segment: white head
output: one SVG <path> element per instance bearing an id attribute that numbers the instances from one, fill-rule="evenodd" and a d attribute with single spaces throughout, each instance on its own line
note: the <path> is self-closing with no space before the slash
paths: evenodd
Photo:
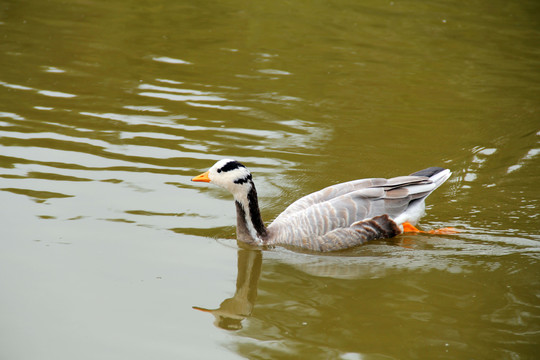
<path id="1" fill-rule="evenodd" d="M 192 179 L 194 181 L 210 182 L 227 190 L 233 194 L 237 199 L 237 195 L 243 194 L 245 196 L 252 186 L 252 176 L 248 169 L 238 161 L 230 159 L 223 159 L 214 164 L 208 171 Z"/>
<path id="2" fill-rule="evenodd" d="M 237 236 L 239 240 L 250 243 L 254 243 L 262 245 L 267 235 L 267 231 L 261 218 L 255 186 L 252 180 L 252 176 L 248 169 L 236 160 L 227 159 L 223 159 L 214 164 L 208 171 L 193 178 L 192 181 L 211 182 L 227 190 L 232 193 L 235 199 L 237 214 Z"/>

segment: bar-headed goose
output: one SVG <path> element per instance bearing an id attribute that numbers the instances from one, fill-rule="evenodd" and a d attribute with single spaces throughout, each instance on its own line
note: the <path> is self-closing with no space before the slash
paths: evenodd
<path id="1" fill-rule="evenodd" d="M 255 245 L 276 245 L 293 246 L 315 251 L 331 251 L 340 250 L 363 244 L 370 240 L 393 237 L 405 231 L 419 231 L 413 226 L 424 213 L 426 197 L 449 178 L 451 174 L 450 170 L 438 167 L 431 167 L 414 173 L 408 176 L 402 176 L 389 179 L 375 178 L 356 180 L 331 186 L 301 198 L 290 205 L 267 227 L 263 223 L 259 209 L 257 193 L 251 174 L 247 168 L 236 160 L 224 159 L 219 161 L 206 172 L 193 178 L 192 181 L 203 182 L 210 182 L 228 190 L 234 196 L 237 213 L 237 239 Z"/>

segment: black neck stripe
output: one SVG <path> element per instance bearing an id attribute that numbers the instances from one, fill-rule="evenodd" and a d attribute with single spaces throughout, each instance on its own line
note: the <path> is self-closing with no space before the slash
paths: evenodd
<path id="1" fill-rule="evenodd" d="M 235 185 L 236 184 L 240 184 L 240 185 L 245 183 L 253 181 L 252 180 L 252 176 L 253 175 L 249 174 L 243 178 L 238 179 L 234 180 Z"/>
<path id="2" fill-rule="evenodd" d="M 253 185 L 248 194 L 248 201 L 249 211 L 252 223 L 258 235 L 262 237 L 266 237 L 267 233 L 266 228 L 262 220 L 258 204 L 258 196 L 255 187 Z"/>

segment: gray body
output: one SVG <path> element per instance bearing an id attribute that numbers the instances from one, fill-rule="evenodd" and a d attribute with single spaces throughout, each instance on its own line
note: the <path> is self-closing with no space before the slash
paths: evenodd
<path id="1" fill-rule="evenodd" d="M 230 191 L 235 198 L 237 213 L 237 236 L 240 241 L 256 245 L 277 245 L 290 246 L 315 251 L 332 251 L 350 248 L 374 239 L 390 238 L 401 233 L 403 223 L 408 222 L 414 225 L 424 213 L 426 197 L 449 178 L 451 174 L 450 170 L 437 167 L 428 168 L 407 176 L 402 176 L 389 179 L 376 178 L 357 180 L 331 186 L 301 198 L 290 205 L 268 227 L 264 226 L 260 214 L 256 190 L 250 173 L 244 166 L 236 161 L 226 159 L 218 162 L 208 172 L 210 181 Z"/>

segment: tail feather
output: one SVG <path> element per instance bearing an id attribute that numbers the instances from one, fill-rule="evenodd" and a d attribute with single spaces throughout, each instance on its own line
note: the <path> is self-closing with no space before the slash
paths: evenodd
<path id="1" fill-rule="evenodd" d="M 451 175 L 451 170 L 438 167 L 430 167 L 411 174 L 413 176 L 419 176 L 428 177 L 431 182 L 432 182 L 430 190 L 424 193 L 422 197 L 417 198 L 410 202 L 408 208 L 400 215 L 393 220 L 399 225 L 405 222 L 408 222 L 414 225 L 424 213 L 425 207 L 425 200 L 431 193 L 445 182 Z"/>
<path id="2" fill-rule="evenodd" d="M 431 192 L 433 191 L 445 182 L 451 175 L 451 173 L 449 169 L 438 167 L 430 167 L 411 174 L 413 176 L 422 176 L 427 177 L 436 185 Z"/>

